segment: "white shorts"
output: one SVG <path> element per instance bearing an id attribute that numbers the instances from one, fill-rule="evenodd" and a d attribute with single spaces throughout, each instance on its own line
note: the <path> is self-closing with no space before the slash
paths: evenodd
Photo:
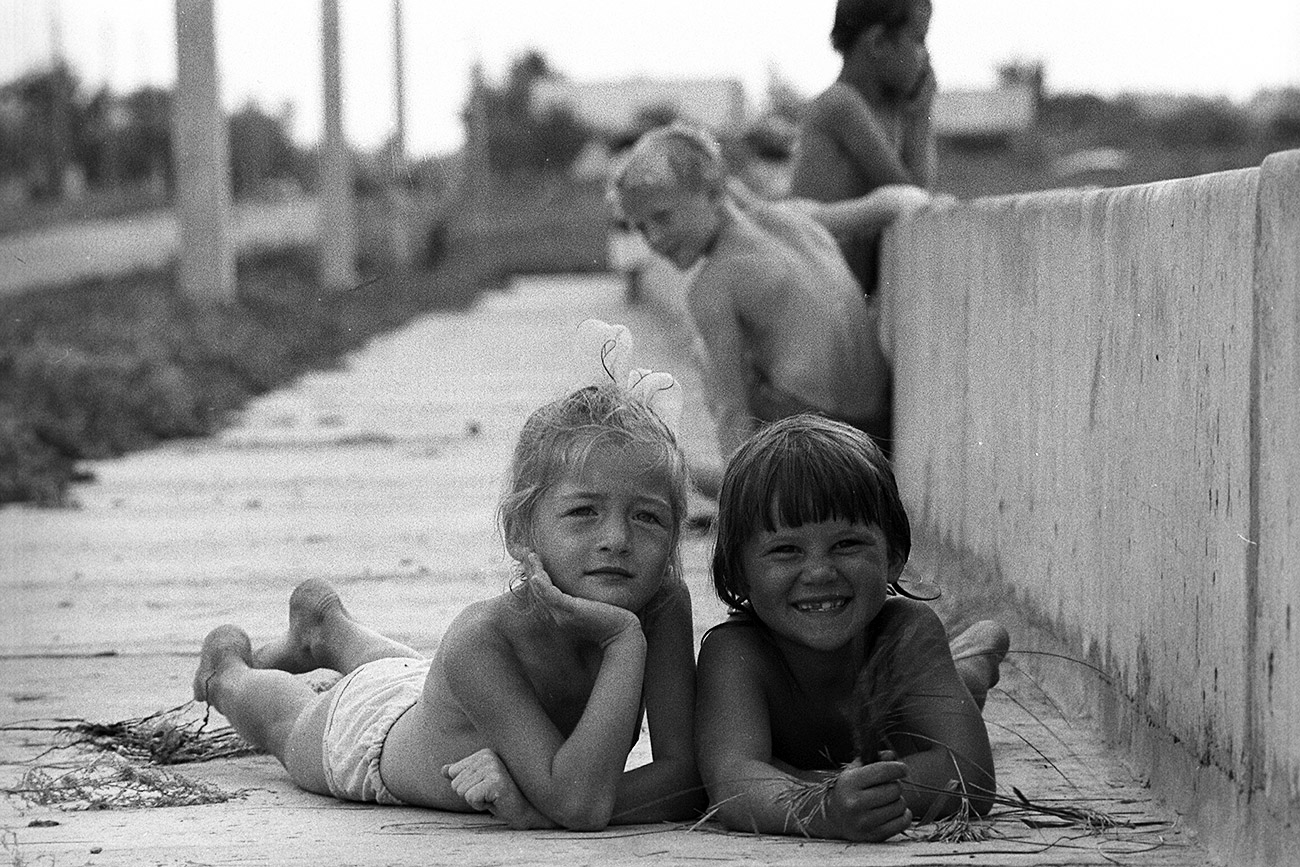
<path id="1" fill-rule="evenodd" d="M 331 794 L 339 799 L 397 805 L 404 803 L 389 792 L 380 775 L 380 761 L 385 740 L 394 723 L 417 702 L 422 693 L 431 660 L 410 658 L 385 658 L 366 663 L 342 678 L 334 688 L 322 737 L 323 770 Z"/>

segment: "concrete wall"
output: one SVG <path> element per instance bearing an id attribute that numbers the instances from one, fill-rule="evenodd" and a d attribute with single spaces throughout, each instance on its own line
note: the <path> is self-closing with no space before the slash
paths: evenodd
<path id="1" fill-rule="evenodd" d="M 1300 159 L 1300 151 L 1274 155 L 1260 168 L 1135 187 L 978 200 L 919 215 L 889 231 L 883 265 L 896 379 L 897 470 L 920 540 L 951 553 L 963 572 L 996 583 L 1027 636 L 1034 625 L 1067 653 L 1100 667 L 1112 680 L 1095 680 L 1090 699 L 1110 733 L 1129 746 L 1154 783 L 1206 830 L 1209 842 L 1237 862 L 1282 863 L 1279 854 L 1300 841 L 1300 406 Z M 1049 683 L 1060 660 L 1040 659 Z"/>

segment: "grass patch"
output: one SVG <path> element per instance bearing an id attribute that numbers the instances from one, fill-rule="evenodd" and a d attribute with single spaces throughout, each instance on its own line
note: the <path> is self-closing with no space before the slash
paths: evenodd
<path id="1" fill-rule="evenodd" d="M 598 185 L 566 185 L 495 191 L 447 218 L 422 238 L 425 268 L 387 269 L 362 239 L 362 282 L 355 290 L 325 295 L 317 286 L 313 257 L 302 251 L 278 252 L 240 262 L 237 301 L 201 304 L 180 294 L 172 273 L 150 273 L 39 290 L 0 299 L 0 501 L 63 506 L 71 482 L 83 478 L 80 461 L 116 456 L 173 438 L 199 436 L 215 431 L 250 398 L 287 384 L 306 371 L 334 366 L 348 352 L 428 311 L 468 306 L 482 291 L 514 273 L 546 273 L 599 270 L 604 267 L 605 210 Z"/>

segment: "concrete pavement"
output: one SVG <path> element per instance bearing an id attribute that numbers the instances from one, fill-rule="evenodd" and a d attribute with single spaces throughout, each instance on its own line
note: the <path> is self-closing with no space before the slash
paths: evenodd
<path id="1" fill-rule="evenodd" d="M 20 725 L 0 732 L 0 781 L 12 789 L 31 765 L 85 767 L 96 755 L 71 750 L 42 756 L 50 736 L 25 729 L 20 721 L 77 718 L 106 722 L 142 716 L 185 702 L 202 636 L 220 622 L 240 622 L 258 642 L 282 632 L 289 590 L 303 577 L 320 574 L 336 582 L 352 612 L 418 649 L 432 649 L 452 616 L 467 602 L 501 591 L 507 578 L 492 513 L 517 428 L 530 410 L 570 386 L 568 334 L 589 315 L 630 325 L 637 341 L 634 364 L 672 370 L 686 385 L 683 443 L 690 450 L 713 454 L 711 431 L 683 338 L 654 308 L 627 309 L 616 281 L 598 277 L 523 280 L 464 311 L 432 314 L 372 343 L 337 370 L 317 373 L 251 404 L 234 425 L 219 434 L 92 465 L 97 481 L 76 488 L 77 508 L 56 511 L 7 506 L 0 516 L 0 724 Z M 486 818 L 337 802 L 297 791 L 273 759 L 253 756 L 171 768 L 237 796 L 223 804 L 72 812 L 33 805 L 12 794 L 0 804 L 4 857 L 15 864 L 682 864 L 1207 864 L 1205 853 L 1106 750 L 1085 720 L 1067 719 L 1010 666 L 987 711 L 1001 784 L 1042 800 L 1061 799 L 1110 812 L 1134 825 L 1102 834 L 1071 827 L 1030 827 L 1010 814 L 993 823 L 994 839 L 959 845 L 903 840 L 875 846 L 734 834 L 712 824 L 621 827 L 596 834 L 506 831 Z M 695 601 L 696 636 L 723 614 L 707 580 L 708 535 L 697 531 L 686 538 L 682 557 Z M 644 736 L 630 761 L 648 758 Z"/>

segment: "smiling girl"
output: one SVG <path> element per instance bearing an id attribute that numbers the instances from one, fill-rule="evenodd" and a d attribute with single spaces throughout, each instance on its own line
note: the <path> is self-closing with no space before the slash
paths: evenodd
<path id="1" fill-rule="evenodd" d="M 957 672 L 942 623 L 926 603 L 902 595 L 898 582 L 910 550 L 910 526 L 887 461 L 868 436 L 845 424 L 810 414 L 777 421 L 751 438 L 729 462 L 720 495 L 713 574 L 716 592 L 734 613 L 707 633 L 700 648 L 697 723 L 700 771 L 720 821 L 736 830 L 882 841 L 908 828 L 914 816 L 943 816 L 959 810 L 965 799 L 976 812 L 987 812 L 995 783 L 989 741 L 980 710 L 966 684 L 994 681 L 1006 634 L 994 624 L 983 624 L 997 639 L 970 671 Z"/>

